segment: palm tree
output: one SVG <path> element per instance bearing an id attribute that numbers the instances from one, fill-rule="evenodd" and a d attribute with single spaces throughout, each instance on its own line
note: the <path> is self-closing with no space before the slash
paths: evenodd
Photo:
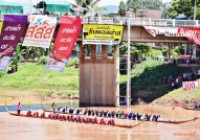
<path id="1" fill-rule="evenodd" d="M 81 8 L 79 7 L 83 8 L 84 12 L 83 10 L 83 15 L 87 15 L 86 16 L 88 15 L 93 16 L 94 14 L 95 9 L 96 5 L 102 0 L 75 0 L 75 2 L 76 4 L 72 6 L 77 7 Z"/>

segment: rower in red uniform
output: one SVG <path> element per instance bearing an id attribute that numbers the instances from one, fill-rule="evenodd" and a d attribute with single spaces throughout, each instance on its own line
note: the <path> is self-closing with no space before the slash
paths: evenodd
<path id="1" fill-rule="evenodd" d="M 106 123 L 104 119 L 101 119 L 100 122 L 100 124 L 105 125 Z"/>

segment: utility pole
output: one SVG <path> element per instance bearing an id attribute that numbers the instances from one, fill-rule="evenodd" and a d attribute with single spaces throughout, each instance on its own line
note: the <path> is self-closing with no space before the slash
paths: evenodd
<path id="1" fill-rule="evenodd" d="M 194 2 L 194 12 L 193 19 L 196 20 L 196 13 L 197 7 L 196 0 Z"/>
<path id="2" fill-rule="evenodd" d="M 32 15 L 32 0 L 30 0 L 30 15 Z"/>
<path id="3" fill-rule="evenodd" d="M 43 0 L 43 14 L 44 16 L 45 8 L 45 1 Z"/>
<path id="4" fill-rule="evenodd" d="M 126 98 L 127 102 L 127 107 L 129 110 L 131 103 L 130 104 L 131 94 L 131 76 L 130 74 L 131 70 L 130 55 L 130 22 L 131 12 L 128 12 L 127 17 L 126 16 L 127 20 L 128 32 L 127 30 L 128 36 L 127 34 L 128 39 L 127 43 L 128 45 L 128 49 L 127 64 L 127 92 L 126 96 L 127 100 Z"/>

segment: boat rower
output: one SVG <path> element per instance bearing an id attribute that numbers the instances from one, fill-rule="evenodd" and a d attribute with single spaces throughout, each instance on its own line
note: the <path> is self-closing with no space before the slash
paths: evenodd
<path id="1" fill-rule="evenodd" d="M 20 115 L 21 109 L 21 103 L 19 102 L 17 106 L 17 114 Z"/>

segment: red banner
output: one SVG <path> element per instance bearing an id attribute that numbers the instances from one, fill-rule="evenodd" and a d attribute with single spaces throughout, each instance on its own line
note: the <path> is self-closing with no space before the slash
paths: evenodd
<path id="1" fill-rule="evenodd" d="M 190 41 L 199 45 L 200 45 L 200 28 L 188 27 L 181 27 L 179 28 L 178 29 L 178 35 L 181 36 L 187 37 L 189 41 Z"/>
<path id="2" fill-rule="evenodd" d="M 52 52 L 48 61 L 46 69 L 50 69 L 54 70 L 63 71 L 66 64 L 70 56 L 76 42 L 80 32 L 81 31 L 82 19 L 78 18 L 68 17 L 61 17 L 61 24 L 58 32 Z"/>
<path id="3" fill-rule="evenodd" d="M 198 89 L 199 86 L 198 81 L 192 81 L 188 82 L 182 82 L 182 86 L 183 90 L 197 89 Z"/>

